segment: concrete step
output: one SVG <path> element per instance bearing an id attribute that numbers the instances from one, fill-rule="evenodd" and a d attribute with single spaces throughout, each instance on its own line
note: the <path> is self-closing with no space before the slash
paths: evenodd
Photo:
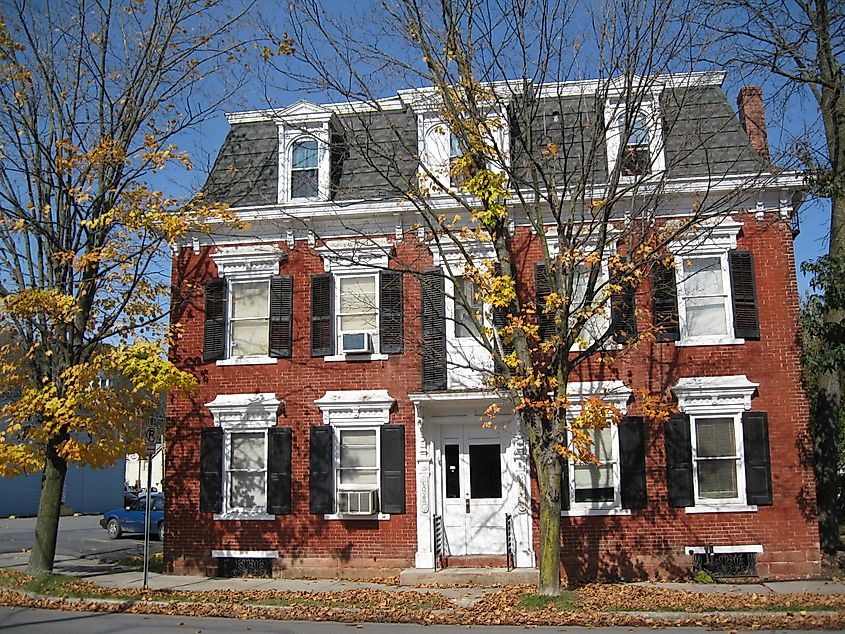
<path id="1" fill-rule="evenodd" d="M 538 580 L 538 568 L 516 568 L 510 571 L 505 568 L 448 568 L 438 570 L 413 568 L 402 570 L 399 577 L 400 584 L 409 586 L 430 584 L 453 585 L 451 584 L 484 586 L 501 585 L 536 584 Z"/>

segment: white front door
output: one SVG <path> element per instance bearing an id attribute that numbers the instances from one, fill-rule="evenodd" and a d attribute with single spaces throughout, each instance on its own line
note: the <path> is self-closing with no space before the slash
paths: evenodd
<path id="1" fill-rule="evenodd" d="M 468 425 L 446 425 L 442 426 L 440 496 L 443 506 L 443 517 L 446 555 L 504 554 L 506 550 L 505 533 L 505 501 L 511 483 L 502 480 L 509 478 L 510 471 L 504 468 L 504 447 L 499 432 L 493 429 L 485 429 L 477 423 Z"/>

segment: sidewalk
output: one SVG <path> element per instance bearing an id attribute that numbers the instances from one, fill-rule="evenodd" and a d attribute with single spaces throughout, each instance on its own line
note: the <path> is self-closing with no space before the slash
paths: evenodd
<path id="1" fill-rule="evenodd" d="M 403 592 L 437 593 L 460 604 L 470 605 L 486 595 L 501 590 L 501 585 L 492 588 L 493 584 L 507 583 L 507 574 L 504 570 L 490 569 L 447 569 L 441 572 L 425 571 L 409 571 L 417 574 L 403 576 L 419 585 L 393 585 L 330 579 L 308 580 L 300 579 L 216 578 L 148 573 L 148 588 L 156 590 L 212 591 L 217 590 L 237 591 L 262 590 L 304 592 L 337 592 L 345 590 L 364 589 Z M 845 581 L 803 580 L 740 584 L 706 584 L 667 582 L 636 582 L 629 585 L 695 592 L 738 594 L 780 594 L 803 593 L 826 595 L 845 595 Z M 54 569 L 55 573 L 75 576 L 106 588 L 140 589 L 143 585 L 143 572 L 120 567 L 114 564 L 89 559 L 57 556 Z M 24 571 L 28 561 L 29 553 L 0 553 L 0 567 Z M 470 587 L 432 587 L 432 584 L 454 585 L 459 583 Z M 526 580 L 526 574 L 520 574 L 515 580 L 521 584 Z M 484 577 L 490 578 L 489 584 L 485 585 Z M 460 570 L 458 578 L 453 574 Z"/>

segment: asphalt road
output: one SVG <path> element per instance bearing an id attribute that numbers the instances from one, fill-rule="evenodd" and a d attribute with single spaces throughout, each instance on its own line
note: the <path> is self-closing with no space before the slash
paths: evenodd
<path id="1" fill-rule="evenodd" d="M 77 634 L 233 634 L 243 632 L 254 634 L 349 634 L 354 631 L 368 634 L 456 634 L 470 631 L 488 634 L 515 634 L 519 632 L 583 634 L 653 634 L 654 630 L 646 628 L 515 627 L 500 626 L 422 626 L 418 625 L 314 622 L 249 620 L 171 616 L 70 612 L 0 607 L 0 631 L 16 634 L 42 634 L 46 633 Z M 713 631 L 700 628 L 672 628 L 671 634 L 703 634 Z"/>
<path id="2" fill-rule="evenodd" d="M 110 540 L 105 530 L 99 524 L 100 516 L 60 517 L 57 547 L 57 555 L 71 557 L 115 559 L 143 552 L 143 535 L 126 535 L 117 540 Z M 36 518 L 18 518 L 16 519 L 0 519 L 0 553 L 17 553 L 30 550 L 34 542 Z M 150 543 L 152 552 L 161 552 L 161 544 L 152 537 Z"/>

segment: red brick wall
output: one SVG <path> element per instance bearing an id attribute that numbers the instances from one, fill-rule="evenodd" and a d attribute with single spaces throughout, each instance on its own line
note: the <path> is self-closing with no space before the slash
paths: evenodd
<path id="1" fill-rule="evenodd" d="M 185 251 L 174 260 L 174 284 L 183 278 L 200 281 L 200 293 L 174 317 L 182 326 L 182 336 L 170 355 L 180 366 L 193 368 L 201 382 L 195 397 L 178 396 L 169 402 L 167 498 L 170 539 L 166 544 L 165 561 L 168 570 L 178 572 L 211 567 L 211 549 L 279 550 L 279 573 L 293 574 L 291 567 L 329 572 L 354 567 L 385 571 L 411 565 L 416 548 L 413 408 L 406 394 L 421 390 L 420 363 L 419 283 L 411 276 L 405 275 L 405 353 L 385 361 L 329 363 L 310 357 L 310 275 L 324 271 L 320 257 L 300 241 L 282 265 L 282 273 L 294 275 L 294 356 L 269 366 L 219 366 L 202 363 L 203 309 L 201 283 L 217 274 L 206 250 L 199 257 Z M 571 380 L 620 379 L 631 387 L 665 393 L 680 377 L 743 374 L 760 385 L 751 410 L 768 412 L 774 504 L 755 513 L 693 514 L 667 506 L 664 447 L 660 423 L 646 421 L 649 508 L 621 517 L 562 518 L 562 569 L 569 578 L 678 577 L 688 575 L 692 559 L 681 551 L 684 546 L 763 544 L 764 553 L 758 556 L 758 572 L 765 577 L 805 577 L 819 574 L 814 485 L 807 427 L 808 413 L 799 364 L 798 301 L 790 229 L 772 216 L 759 223 L 749 214 L 739 238 L 739 247 L 754 251 L 762 339 L 735 346 L 677 347 L 672 343 L 646 344 L 622 354 L 614 365 L 592 363 Z M 407 513 L 384 521 L 327 521 L 308 512 L 308 426 L 322 423 L 322 414 L 313 402 L 328 390 L 385 389 L 397 400 L 390 422 L 406 425 Z M 270 521 L 213 521 L 210 513 L 199 513 L 199 429 L 214 424 L 204 405 L 221 393 L 273 392 L 286 404 L 278 424 L 293 427 L 293 514 Z M 398 245 L 395 266 L 422 269 L 432 264 L 428 250 L 409 235 Z M 537 244 L 526 231 L 514 243 L 518 259 L 527 272 L 540 257 Z M 641 311 L 651 309 L 650 291 L 644 284 L 637 299 Z M 520 291 L 532 297 L 534 280 L 525 280 Z"/>
<path id="2" fill-rule="evenodd" d="M 173 318 L 181 324 L 182 334 L 170 355 L 183 368 L 192 368 L 200 382 L 194 397 L 181 395 L 169 400 L 167 429 L 168 465 L 166 480 L 169 539 L 166 550 L 166 566 L 170 571 L 209 570 L 216 564 L 210 557 L 212 549 L 251 550 L 278 550 L 282 559 L 276 564 L 281 574 L 296 574 L 296 568 L 311 570 L 362 566 L 391 571 L 412 565 L 416 547 L 414 455 L 414 410 L 406 394 L 421 390 L 421 362 L 419 352 L 420 322 L 412 316 L 420 315 L 419 284 L 410 274 L 404 278 L 405 325 L 405 353 L 383 361 L 355 362 L 328 362 L 310 355 L 310 276 L 324 271 L 321 257 L 301 241 L 288 253 L 280 271 L 294 277 L 293 356 L 274 365 L 224 366 L 202 362 L 204 306 L 202 283 L 216 276 L 216 268 L 206 249 L 198 257 L 185 250 L 174 260 L 174 285 L 184 276 L 200 283 L 194 299 Z M 308 483 L 309 426 L 323 424 L 322 413 L 314 402 L 329 390 L 354 390 L 359 389 L 385 389 L 397 401 L 391 412 L 391 423 L 406 425 L 407 513 L 393 516 L 389 521 L 351 520 L 324 520 L 322 515 L 309 514 Z M 199 429 L 213 425 L 213 418 L 204 406 L 219 394 L 273 392 L 286 406 L 277 424 L 293 428 L 292 514 L 269 521 L 213 521 L 212 514 L 199 512 Z M 411 238 L 399 244 L 392 266 L 412 268 L 431 265 L 431 254 Z"/>

